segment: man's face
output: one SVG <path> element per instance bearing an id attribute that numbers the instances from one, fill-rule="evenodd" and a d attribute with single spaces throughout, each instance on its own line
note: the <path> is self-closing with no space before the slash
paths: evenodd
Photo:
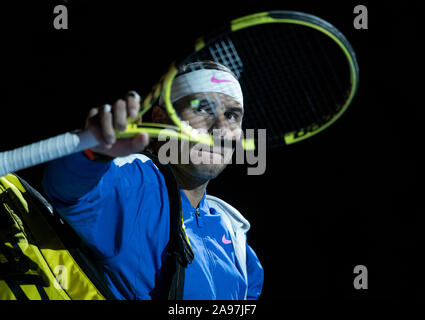
<path id="1" fill-rule="evenodd" d="M 202 133 L 207 133 L 212 135 L 216 138 L 221 138 L 228 141 L 233 140 L 240 140 L 242 133 L 242 121 L 244 110 L 240 103 L 230 96 L 220 93 L 195 93 L 187 96 L 174 103 L 174 107 L 179 114 L 181 119 L 186 122 L 193 128 L 198 130 Z M 218 174 L 222 172 L 231 159 L 234 149 L 228 143 L 228 147 L 222 147 L 218 145 L 214 147 L 192 142 L 189 143 L 190 163 L 179 165 L 179 168 L 192 176 L 205 180 L 215 178 Z"/>

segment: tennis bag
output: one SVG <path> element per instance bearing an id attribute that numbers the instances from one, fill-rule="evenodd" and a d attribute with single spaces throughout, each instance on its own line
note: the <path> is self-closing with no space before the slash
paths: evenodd
<path id="1" fill-rule="evenodd" d="M 97 300 L 113 299 L 113 295 L 109 292 L 102 274 L 89 258 L 90 253 L 71 228 L 60 219 L 51 206 L 38 192 L 22 179 L 15 175 L 9 174 L 0 178 L 0 300 Z"/>
<path id="2" fill-rule="evenodd" d="M 9 174 L 0 178 L 0 300 L 97 300 L 116 299 L 106 285 L 106 280 L 98 265 L 94 263 L 93 255 L 70 226 L 64 222 L 44 197 L 21 178 L 13 174 Z M 168 244 L 166 260 L 162 267 L 162 280 L 153 293 L 153 299 L 172 300 L 183 300 L 185 266 L 193 261 L 193 252 L 186 239 L 186 235 L 182 223 L 181 200 L 175 180 L 170 170 L 158 162 L 154 161 L 163 173 L 169 194 L 170 206 L 170 240 Z"/>

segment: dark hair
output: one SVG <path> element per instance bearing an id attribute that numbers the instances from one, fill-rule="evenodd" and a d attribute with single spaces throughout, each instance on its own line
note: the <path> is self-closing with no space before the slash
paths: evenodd
<path id="1" fill-rule="evenodd" d="M 224 65 L 215 61 L 209 60 L 205 61 L 200 61 L 192 62 L 185 64 L 182 65 L 178 67 L 178 73 L 176 77 L 185 74 L 198 70 L 207 69 L 218 70 L 226 72 L 230 74 L 237 80 L 238 80 L 237 76 L 230 69 Z"/>

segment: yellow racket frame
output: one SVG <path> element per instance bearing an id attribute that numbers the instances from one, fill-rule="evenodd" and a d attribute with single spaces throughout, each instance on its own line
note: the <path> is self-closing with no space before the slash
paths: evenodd
<path id="1" fill-rule="evenodd" d="M 332 32 L 319 24 L 299 19 L 289 18 L 279 18 L 271 17 L 269 12 L 261 12 L 236 19 L 231 22 L 231 28 L 232 32 L 256 25 L 270 23 L 288 23 L 302 25 L 315 29 L 323 33 L 332 39 L 343 51 L 347 60 L 349 66 L 351 87 L 347 99 L 344 104 L 340 107 L 339 111 L 330 117 L 327 122 L 321 125 L 316 125 L 309 128 L 305 128 L 304 131 L 294 131 L 285 134 L 284 139 L 286 144 L 292 144 L 311 137 L 327 128 L 337 120 L 346 110 L 351 103 L 357 90 L 358 84 L 358 71 L 357 64 L 353 55 L 344 43 Z M 325 21 L 317 17 L 307 14 L 302 14 L 303 17 L 310 17 L 315 19 L 328 26 L 334 27 L 330 25 Z"/>
<path id="2" fill-rule="evenodd" d="M 178 72 L 174 62 L 160 82 L 154 87 L 152 91 L 144 100 L 142 109 L 136 118 L 129 119 L 127 127 L 124 132 L 117 132 L 117 138 L 129 138 L 140 132 L 146 132 L 152 137 L 156 138 L 160 136 L 199 142 L 209 145 L 213 145 L 213 139 L 211 135 L 207 134 L 202 134 L 185 123 L 180 120 L 170 100 L 171 85 Z M 274 12 L 262 12 L 246 16 L 232 20 L 230 24 L 230 30 L 234 32 L 251 26 L 269 23 L 286 23 L 302 25 L 318 30 L 329 37 L 341 48 L 347 59 L 348 65 L 350 69 L 350 75 L 351 87 L 346 101 L 341 105 L 336 113 L 329 116 L 329 118 L 325 123 L 312 125 L 313 126 L 300 130 L 286 133 L 283 139 L 287 145 L 295 143 L 311 137 L 327 128 L 337 120 L 346 110 L 351 103 L 357 90 L 358 84 L 358 69 L 354 54 L 341 39 L 329 30 L 330 28 L 334 29 L 339 33 L 334 27 L 325 21 L 315 16 L 303 13 L 290 11 L 286 11 L 289 16 L 298 14 L 305 19 L 287 18 L 277 18 L 270 15 Z M 158 123 L 137 123 L 136 121 L 152 107 L 154 102 L 157 101 L 160 95 L 162 95 L 168 115 L 175 125 L 170 125 Z M 246 150 L 255 150 L 255 144 L 253 139 L 242 139 L 242 147 Z M 205 45 L 204 38 L 199 38 L 195 44 L 195 51 L 201 50 Z M 318 20 L 318 24 L 307 20 Z"/>

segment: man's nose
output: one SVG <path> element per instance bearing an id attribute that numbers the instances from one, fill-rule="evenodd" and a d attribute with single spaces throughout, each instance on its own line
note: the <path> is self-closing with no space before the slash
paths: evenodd
<path id="1" fill-rule="evenodd" d="M 223 111 L 221 110 L 216 110 L 216 114 L 212 125 L 212 129 L 223 129 L 228 127 L 228 123 Z"/>

